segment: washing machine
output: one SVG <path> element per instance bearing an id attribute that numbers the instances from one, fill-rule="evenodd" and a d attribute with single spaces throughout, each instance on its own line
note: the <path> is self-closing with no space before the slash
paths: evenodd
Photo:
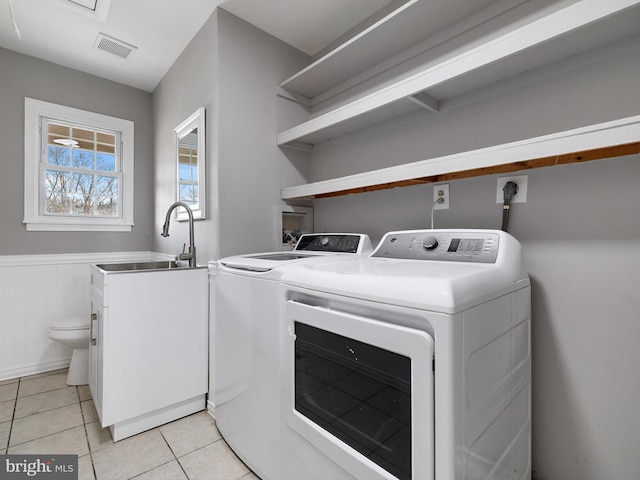
<path id="1" fill-rule="evenodd" d="M 285 338 L 283 409 L 280 479 L 390 479 L 413 480 L 529 479 L 531 470 L 531 401 L 530 282 L 523 263 L 520 243 L 506 232 L 489 230 L 417 230 L 386 233 L 371 256 L 335 259 L 319 264 L 299 265 L 283 273 L 280 286 L 284 305 L 282 334 Z"/>
<path id="2" fill-rule="evenodd" d="M 238 456 L 262 479 L 279 478 L 279 459 L 281 432 L 282 355 L 284 348 L 280 331 L 283 304 L 279 295 L 280 278 L 287 267 L 304 262 L 328 260 L 333 257 L 366 255 L 371 253 L 372 246 L 368 236 L 363 234 L 325 233 L 323 234 L 303 234 L 292 251 L 260 253 L 223 258 L 217 262 L 212 284 L 213 344 L 212 388 L 215 420 L 222 435 Z"/>

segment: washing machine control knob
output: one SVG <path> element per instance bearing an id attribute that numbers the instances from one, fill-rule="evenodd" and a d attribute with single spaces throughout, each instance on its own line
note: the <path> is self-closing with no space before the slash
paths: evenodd
<path id="1" fill-rule="evenodd" d="M 438 240 L 434 237 L 432 236 L 428 236 L 423 242 L 423 249 L 427 251 L 431 251 L 436 249 L 437 248 L 439 244 Z"/>
<path id="2" fill-rule="evenodd" d="M 322 237 L 320 241 L 321 245 L 326 247 L 329 242 L 329 238 L 327 237 Z"/>

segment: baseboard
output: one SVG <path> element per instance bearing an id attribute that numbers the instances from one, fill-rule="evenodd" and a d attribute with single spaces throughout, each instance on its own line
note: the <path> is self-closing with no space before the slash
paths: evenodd
<path id="1" fill-rule="evenodd" d="M 2 370 L 0 370 L 0 381 L 8 380 L 30 375 L 38 374 L 69 367 L 71 357 L 67 358 L 48 362 L 25 366 Z"/>
<path id="2" fill-rule="evenodd" d="M 201 411 L 205 400 L 204 394 L 155 411 L 109 426 L 110 431 L 114 442 L 118 441 L 184 417 Z"/>
<path id="3" fill-rule="evenodd" d="M 207 403 L 207 411 L 211 417 L 215 419 L 215 406 L 211 400 L 208 400 Z"/>

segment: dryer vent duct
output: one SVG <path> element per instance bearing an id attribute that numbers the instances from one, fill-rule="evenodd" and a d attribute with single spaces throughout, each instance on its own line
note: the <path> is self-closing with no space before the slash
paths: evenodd
<path id="1" fill-rule="evenodd" d="M 134 46 L 122 41 L 104 34 L 100 32 L 94 43 L 94 47 L 124 59 L 127 59 L 131 53 L 138 49 Z"/>

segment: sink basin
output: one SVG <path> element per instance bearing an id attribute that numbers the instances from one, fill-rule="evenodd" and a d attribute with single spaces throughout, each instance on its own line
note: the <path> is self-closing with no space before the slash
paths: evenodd
<path id="1" fill-rule="evenodd" d="M 104 271 L 115 272 L 135 271 L 146 270 L 182 269 L 189 268 L 188 265 L 180 265 L 175 261 L 150 261 L 146 262 L 115 263 L 111 264 L 100 264 L 96 266 Z"/>

